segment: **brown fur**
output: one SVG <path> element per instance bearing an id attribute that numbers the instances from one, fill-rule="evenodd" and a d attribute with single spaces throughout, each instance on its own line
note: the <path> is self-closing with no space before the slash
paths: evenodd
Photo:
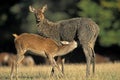
<path id="1" fill-rule="evenodd" d="M 25 56 L 25 57 L 21 62 L 19 65 L 22 66 L 34 66 L 35 64 L 34 59 L 30 56 Z M 18 55 L 12 54 L 10 54 L 9 57 L 8 62 L 8 66 L 12 66 L 13 62 L 16 60 L 17 56 Z"/>
<path id="2" fill-rule="evenodd" d="M 58 45 L 58 43 L 57 45 L 55 41 L 49 38 L 45 38 L 41 36 L 34 34 L 24 33 L 15 38 L 15 46 L 17 50 L 17 59 L 15 65 L 16 63 L 16 73 L 18 73 L 18 71 L 17 67 L 19 63 L 23 60 L 25 52 L 30 51 L 37 55 L 40 55 L 44 57 L 48 58 L 48 59 L 50 62 L 54 70 L 55 66 L 59 71 L 61 71 L 58 65 L 57 65 L 55 60 L 54 59 L 55 56 L 61 56 L 66 54 L 71 51 L 77 47 L 77 43 L 74 41 L 73 41 L 68 44 L 64 44 L 61 46 Z M 11 70 L 11 80 L 13 76 L 14 67 L 14 65 Z M 52 71 L 51 75 L 53 73 Z M 17 74 L 16 77 L 17 79 Z"/>
<path id="3" fill-rule="evenodd" d="M 105 63 L 110 62 L 110 59 L 107 57 L 101 55 L 97 53 L 96 54 L 96 63 Z"/>
<path id="4" fill-rule="evenodd" d="M 9 53 L 7 52 L 4 52 L 0 53 L 0 66 L 8 65 Z"/>

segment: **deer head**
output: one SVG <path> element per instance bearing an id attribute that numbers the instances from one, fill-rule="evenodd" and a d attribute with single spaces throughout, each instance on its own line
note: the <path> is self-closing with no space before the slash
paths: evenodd
<path id="1" fill-rule="evenodd" d="M 44 20 L 44 13 L 47 8 L 47 5 L 45 5 L 41 8 L 36 9 L 31 6 L 29 6 L 29 11 L 34 13 L 36 18 L 36 20 L 40 22 L 40 21 Z"/>

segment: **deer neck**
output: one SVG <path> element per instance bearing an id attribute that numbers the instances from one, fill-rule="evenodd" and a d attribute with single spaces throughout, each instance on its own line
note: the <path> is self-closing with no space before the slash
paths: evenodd
<path id="1" fill-rule="evenodd" d="M 65 55 L 74 50 L 77 46 L 77 42 L 71 42 L 70 44 L 66 44 L 61 46 L 59 46 L 59 49 L 56 55 L 54 56 L 60 56 Z"/>
<path id="2" fill-rule="evenodd" d="M 37 26 L 40 27 L 47 26 L 51 26 L 55 24 L 47 19 L 44 19 L 40 21 L 37 21 Z"/>

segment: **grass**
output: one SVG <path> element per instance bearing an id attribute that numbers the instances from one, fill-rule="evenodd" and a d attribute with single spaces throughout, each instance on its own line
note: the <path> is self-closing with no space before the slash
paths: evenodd
<path id="1" fill-rule="evenodd" d="M 84 64 L 65 64 L 65 76 L 63 78 L 59 78 L 58 75 L 59 74 L 56 70 L 56 75 L 54 77 L 50 77 L 51 66 L 42 65 L 38 66 L 30 67 L 19 67 L 19 80 L 86 80 L 85 76 L 86 70 L 86 65 Z M 103 64 L 96 64 L 96 73 L 94 77 L 91 73 L 90 79 L 89 77 L 87 80 L 120 80 L 120 63 L 105 63 Z M 0 67 L 0 80 L 9 80 L 10 68 L 11 67 Z"/>

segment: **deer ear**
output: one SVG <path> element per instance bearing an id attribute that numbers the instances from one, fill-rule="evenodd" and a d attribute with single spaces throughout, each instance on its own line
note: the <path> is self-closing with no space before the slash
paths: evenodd
<path id="1" fill-rule="evenodd" d="M 29 6 L 29 11 L 31 12 L 35 12 L 36 11 L 35 8 L 34 8 L 31 6 Z"/>
<path id="2" fill-rule="evenodd" d="M 43 6 L 41 10 L 43 14 L 47 8 L 47 4 Z"/>

